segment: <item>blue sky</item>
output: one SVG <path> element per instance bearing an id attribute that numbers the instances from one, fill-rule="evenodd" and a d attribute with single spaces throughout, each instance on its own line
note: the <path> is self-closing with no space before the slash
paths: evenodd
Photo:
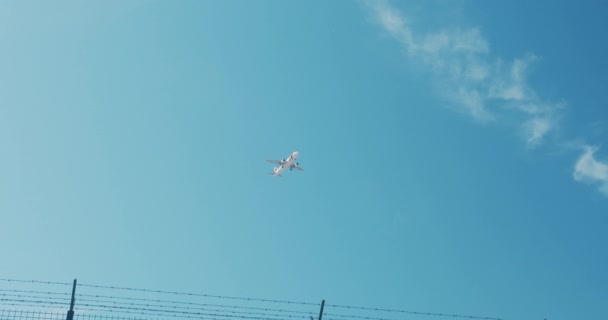
<path id="1" fill-rule="evenodd" d="M 604 2 L 527 1 L 360 1 L 112 1 L 0 1 L 0 231 L 1 275 L 7 278 L 70 281 L 179 291 L 311 301 L 325 299 L 332 303 L 398 308 L 422 311 L 497 316 L 507 319 L 606 318 L 604 303 L 608 300 L 608 235 L 608 118 L 606 18 L 608 7 Z M 304 172 L 287 172 L 282 179 L 265 174 L 273 168 L 263 160 L 284 158 L 297 149 Z"/>

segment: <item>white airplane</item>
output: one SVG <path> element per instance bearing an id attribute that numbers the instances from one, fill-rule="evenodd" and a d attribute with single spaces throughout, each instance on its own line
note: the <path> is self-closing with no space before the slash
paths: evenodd
<path id="1" fill-rule="evenodd" d="M 296 169 L 301 171 L 303 170 L 299 165 L 299 163 L 295 162 L 295 161 L 299 155 L 300 154 L 296 151 L 291 154 L 290 155 L 287 159 L 275 160 L 266 160 L 266 161 L 280 165 L 279 167 L 275 167 L 273 171 L 268 173 L 271 174 L 275 176 L 282 176 L 283 171 L 287 169 L 291 170 Z"/>

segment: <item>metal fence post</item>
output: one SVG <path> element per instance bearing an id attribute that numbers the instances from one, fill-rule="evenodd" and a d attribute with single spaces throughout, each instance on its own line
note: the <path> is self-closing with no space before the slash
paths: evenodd
<path id="1" fill-rule="evenodd" d="M 72 293 L 71 300 L 70 309 L 67 314 L 67 320 L 73 320 L 74 314 L 74 310 L 73 310 L 75 302 L 75 293 L 77 281 L 77 279 L 74 279 Z"/>
<path id="2" fill-rule="evenodd" d="M 322 300 L 321 309 L 320 307 L 320 312 L 318 320 L 322 320 L 323 311 L 324 307 L 325 300 Z M 72 319 L 67 319 L 70 320 Z"/>

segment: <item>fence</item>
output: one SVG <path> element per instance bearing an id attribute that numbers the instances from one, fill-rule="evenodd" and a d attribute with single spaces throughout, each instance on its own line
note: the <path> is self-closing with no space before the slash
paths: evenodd
<path id="1" fill-rule="evenodd" d="M 0 320 L 66 320 L 66 312 L 47 312 L 43 311 L 21 310 L 10 310 L 2 309 L 0 312 Z M 76 314 L 74 317 L 75 320 L 100 320 L 104 319 L 117 320 L 144 320 L 146 319 L 129 317 L 128 318 L 118 317 L 105 317 L 100 315 L 86 314 L 80 315 Z"/>
<path id="2" fill-rule="evenodd" d="M 467 315 L 436 313 L 342 305 L 326 304 L 324 300 L 317 302 L 309 302 L 252 298 L 131 288 L 85 284 L 54 282 L 30 280 L 0 279 L 0 320 L 145 320 L 167 320 L 187 319 L 210 320 L 407 320 L 458 318 L 481 320 L 501 320 L 498 318 Z"/>

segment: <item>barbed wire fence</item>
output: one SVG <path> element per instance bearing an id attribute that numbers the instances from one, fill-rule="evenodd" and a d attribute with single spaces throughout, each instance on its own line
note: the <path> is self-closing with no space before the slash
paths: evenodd
<path id="1" fill-rule="evenodd" d="M 170 320 L 187 319 L 212 320 L 390 320 L 454 319 L 503 320 L 496 317 L 442 313 L 343 305 L 325 303 L 325 300 L 314 302 L 266 299 L 181 292 L 122 287 L 107 286 L 73 282 L 59 282 L 11 279 L 0 279 L 0 320 L 157 320 L 166 319 Z"/>

